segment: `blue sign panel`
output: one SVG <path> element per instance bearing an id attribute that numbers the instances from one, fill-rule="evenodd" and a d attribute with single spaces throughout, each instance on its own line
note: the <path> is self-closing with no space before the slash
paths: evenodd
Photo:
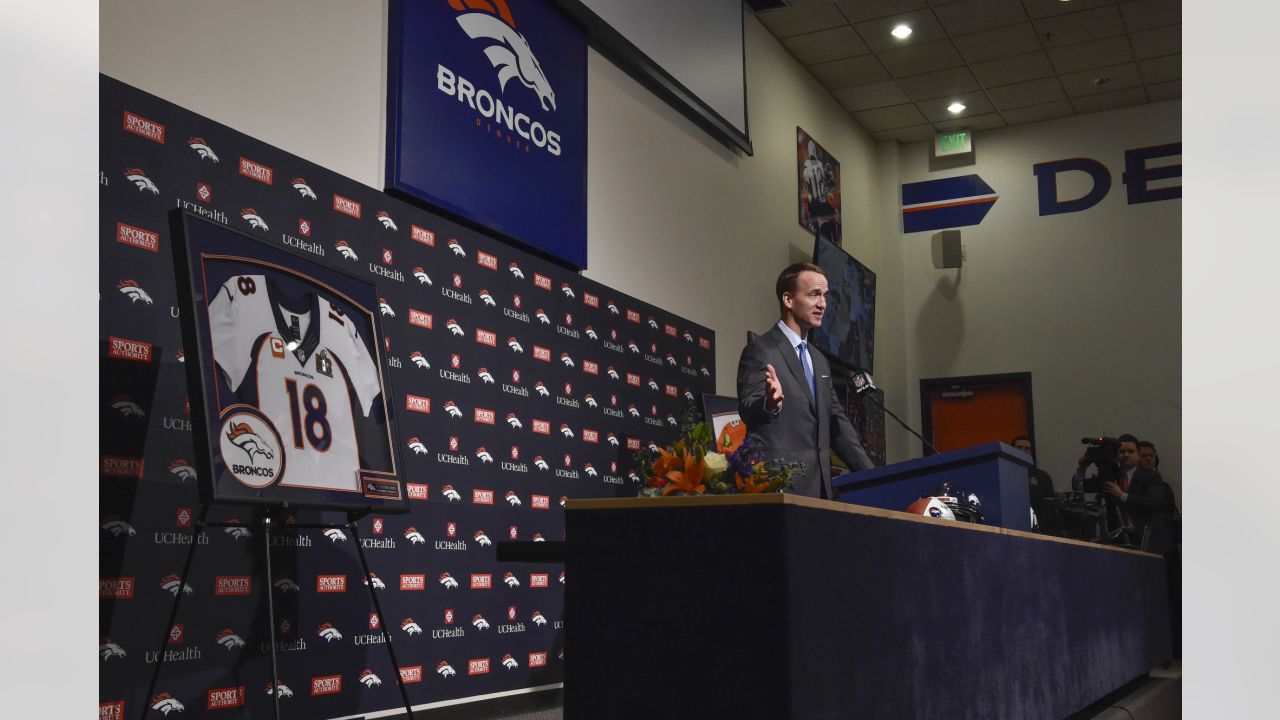
<path id="1" fill-rule="evenodd" d="M 393 2 L 389 38 L 388 139 L 387 188 L 405 193 L 581 268 L 586 267 L 586 42 L 584 33 L 543 0 L 452 0 L 433 2 Z"/>
<path id="2" fill-rule="evenodd" d="M 977 175 L 963 176 L 901 185 L 902 201 L 903 231 L 909 233 L 948 228 L 978 225 L 998 199 L 994 190 Z"/>

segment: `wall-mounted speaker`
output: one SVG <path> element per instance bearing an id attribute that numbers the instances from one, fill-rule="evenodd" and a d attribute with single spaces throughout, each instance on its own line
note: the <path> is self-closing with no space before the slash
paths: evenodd
<path id="1" fill-rule="evenodd" d="M 957 230 L 946 230 L 934 234 L 931 239 L 932 245 L 932 257 L 935 268 L 941 269 L 962 267 L 963 261 L 963 248 L 961 242 L 961 232 Z"/>

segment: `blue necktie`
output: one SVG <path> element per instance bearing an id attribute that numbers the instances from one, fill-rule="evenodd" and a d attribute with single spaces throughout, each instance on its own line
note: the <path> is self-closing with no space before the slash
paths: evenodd
<path id="1" fill-rule="evenodd" d="M 801 341 L 797 346 L 797 348 L 803 371 L 811 393 L 811 405 L 816 404 L 816 390 L 814 377 L 807 351 L 807 342 Z"/>

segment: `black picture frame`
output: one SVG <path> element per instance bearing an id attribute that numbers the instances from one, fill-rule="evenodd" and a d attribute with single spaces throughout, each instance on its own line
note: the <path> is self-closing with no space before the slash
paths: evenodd
<path id="1" fill-rule="evenodd" d="M 183 209 L 173 209 L 169 214 L 200 499 L 204 504 L 248 504 L 282 509 L 306 507 L 360 513 L 374 511 L 400 513 L 408 511 L 403 462 L 400 454 L 376 288 L 366 280 L 266 243 L 262 239 Z M 225 291 L 220 309 L 235 292 L 256 292 L 259 277 L 265 282 L 261 292 L 276 324 L 261 334 L 262 325 L 228 329 L 225 312 L 218 315 L 223 348 L 234 338 L 242 347 L 247 337 L 255 376 L 250 383 L 247 369 L 234 389 L 226 369 L 231 353 L 217 362 L 209 304 Z M 303 329 L 297 334 L 302 341 L 285 343 L 282 305 L 299 299 L 310 301 L 310 310 L 301 311 L 313 333 Z M 258 382 L 287 364 L 283 390 L 259 387 Z M 355 459 L 353 488 L 342 488 L 345 461 Z M 288 461 L 309 469 L 308 482 L 294 481 Z M 324 328 L 355 328 L 349 337 L 336 332 L 321 337 Z M 350 434 L 344 432 L 343 402 L 351 409 Z M 369 403 L 361 416 L 351 402 L 364 403 Z M 225 452 L 233 446 L 246 454 Z M 289 405 L 282 418 L 281 403 Z M 290 432 L 276 426 L 288 423 Z"/>

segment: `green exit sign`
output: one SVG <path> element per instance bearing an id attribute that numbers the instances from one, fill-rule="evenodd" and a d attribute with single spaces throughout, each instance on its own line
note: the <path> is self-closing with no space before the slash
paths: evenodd
<path id="1" fill-rule="evenodd" d="M 944 157 L 965 154 L 973 151 L 971 131 L 965 130 L 955 130 L 941 133 L 935 137 L 934 150 L 935 157 Z"/>

